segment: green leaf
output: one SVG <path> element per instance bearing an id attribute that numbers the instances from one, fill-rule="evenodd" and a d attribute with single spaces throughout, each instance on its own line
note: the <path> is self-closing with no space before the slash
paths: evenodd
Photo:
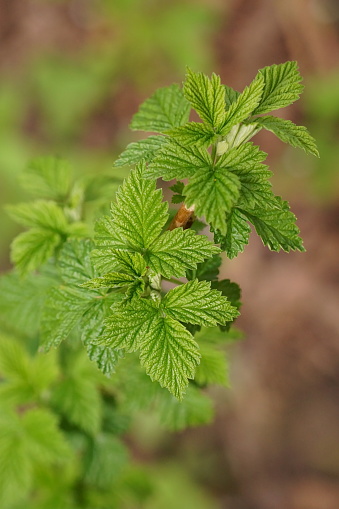
<path id="1" fill-rule="evenodd" d="M 200 356 L 198 347 L 191 335 L 184 326 L 177 321 L 169 317 L 164 318 L 158 315 L 157 319 L 153 320 L 147 336 L 140 341 L 140 360 L 151 380 L 159 382 L 161 386 L 167 388 L 177 399 L 182 399 L 183 395 L 188 384 L 188 379 L 193 379 L 197 365 L 199 364 Z"/>
<path id="2" fill-rule="evenodd" d="M 167 144 L 164 148 L 160 150 L 155 158 L 145 171 L 144 176 L 147 178 L 161 178 L 166 181 L 171 180 L 175 178 L 179 179 L 189 177 L 193 175 L 200 169 L 206 171 L 212 164 L 211 156 L 209 154 L 205 149 L 196 147 L 182 146 L 175 142 L 172 142 Z"/>
<path id="3" fill-rule="evenodd" d="M 111 308 L 112 301 L 107 298 L 103 300 L 96 300 L 92 305 L 85 313 L 81 319 L 81 339 L 86 348 L 89 358 L 96 363 L 101 371 L 107 376 L 109 376 L 115 372 L 116 366 L 120 358 L 123 357 L 123 350 L 116 350 L 108 346 L 97 344 L 97 340 L 104 334 L 105 328 L 104 322 L 111 314 Z"/>
<path id="4" fill-rule="evenodd" d="M 42 265 L 53 255 L 55 250 L 59 245 L 61 241 L 60 235 L 52 231 L 38 228 L 33 228 L 28 231 L 20 234 L 13 240 L 11 247 L 11 260 L 22 276 L 36 269 Z"/>
<path id="5" fill-rule="evenodd" d="M 231 212 L 227 216 L 227 226 L 225 235 L 220 234 L 220 232 L 215 232 L 214 241 L 220 244 L 220 248 L 224 251 L 226 251 L 227 256 L 231 259 L 237 256 L 239 253 L 244 251 L 244 247 L 248 244 L 251 231 L 251 229 L 247 222 L 247 219 L 243 212 L 236 208 L 233 208 Z"/>
<path id="6" fill-rule="evenodd" d="M 229 107 L 226 113 L 226 116 L 223 125 L 220 130 L 220 134 L 224 136 L 229 132 L 232 127 L 248 118 L 258 105 L 262 95 L 264 84 L 264 80 L 263 75 L 259 73 L 253 82 L 247 87 L 244 90 Z"/>
<path id="7" fill-rule="evenodd" d="M 112 273 L 109 273 L 97 278 L 94 278 L 78 286 L 85 288 L 93 288 L 91 289 L 117 287 L 115 288 L 123 287 L 132 283 L 135 281 L 135 277 L 131 276 L 131 275 L 116 272 Z"/>
<path id="8" fill-rule="evenodd" d="M 282 64 L 269 66 L 267 66 L 259 71 L 264 77 L 265 84 L 261 100 L 258 106 L 253 112 L 253 114 L 261 114 L 285 107 L 291 104 L 297 100 L 302 92 L 304 87 L 300 83 L 302 79 L 298 70 L 297 62 L 289 61 Z"/>
<path id="9" fill-rule="evenodd" d="M 199 365 L 197 368 L 194 381 L 201 387 L 205 387 L 214 384 L 224 386 L 229 386 L 228 377 L 228 366 L 224 352 L 217 350 L 210 344 L 200 344 L 201 360 Z"/>
<path id="10" fill-rule="evenodd" d="M 241 305 L 240 298 L 241 300 L 241 291 L 239 285 L 233 282 L 228 279 L 222 279 L 224 280 L 214 281 L 211 284 L 211 288 L 217 290 L 221 292 L 223 296 L 225 296 L 236 309 L 239 309 Z"/>
<path id="11" fill-rule="evenodd" d="M 155 182 L 143 178 L 143 173 L 145 170 L 145 163 L 139 165 L 130 175 L 119 189 L 116 196 L 116 202 L 112 208 L 112 226 L 111 230 L 116 238 L 123 240 L 124 246 L 132 248 L 134 250 L 147 249 L 160 234 L 167 220 L 167 211 L 168 207 L 167 203 L 162 202 L 162 194 L 161 190 L 156 190 Z"/>
<path id="12" fill-rule="evenodd" d="M 213 73 L 210 79 L 202 73 L 195 73 L 188 69 L 187 70 L 186 79 L 184 83 L 184 92 L 185 96 L 202 119 L 212 126 L 214 129 L 218 130 L 223 123 L 225 115 L 225 93 L 224 88 L 221 84 L 220 77 Z"/>
<path id="13" fill-rule="evenodd" d="M 101 419 L 101 401 L 99 393 L 93 380 L 86 379 L 84 375 L 67 375 L 58 385 L 55 389 L 52 395 L 52 404 L 56 410 L 66 417 L 68 421 L 92 436 L 99 432 Z"/>
<path id="14" fill-rule="evenodd" d="M 172 186 L 170 186 L 170 189 L 175 193 L 182 194 L 183 190 L 185 186 L 184 182 L 178 181 Z"/>
<path id="15" fill-rule="evenodd" d="M 146 262 L 156 273 L 160 273 L 164 277 L 169 278 L 173 276 L 178 277 L 185 276 L 187 269 L 195 269 L 197 264 L 219 252 L 219 248 L 215 247 L 204 235 L 197 235 L 191 230 L 185 230 L 178 228 L 171 231 L 167 231 L 155 241 L 145 255 Z"/>
<path id="16" fill-rule="evenodd" d="M 23 187 L 36 196 L 40 198 L 45 198 L 57 201 L 64 201 L 67 197 L 70 191 L 72 171 L 71 165 L 66 161 L 60 158 L 52 157 L 40 157 L 31 161 L 23 172 L 20 177 L 20 181 Z"/>
<path id="17" fill-rule="evenodd" d="M 117 349 L 122 348 L 131 351 L 140 350 L 140 360 L 150 378 L 159 382 L 161 386 L 165 387 L 180 400 L 188 383 L 188 378 L 193 378 L 196 365 L 199 361 L 199 352 L 196 344 L 187 329 L 177 321 L 169 317 L 163 317 L 158 303 L 150 300 L 141 299 L 134 302 L 132 306 L 112 306 L 113 315 L 106 320 L 107 330 L 106 335 L 102 340 L 107 345 Z"/>
<path id="18" fill-rule="evenodd" d="M 162 148 L 164 144 L 166 144 L 168 140 L 166 137 L 157 135 L 158 136 L 149 136 L 148 138 L 144 139 L 128 144 L 126 148 L 115 162 L 114 166 L 134 165 L 144 160 L 148 162 L 152 161 L 156 155 L 157 151 Z"/>
<path id="19" fill-rule="evenodd" d="M 110 434 L 106 433 L 100 433 L 89 445 L 88 449 L 83 461 L 84 467 L 84 479 L 86 483 L 96 489 L 106 489 L 111 487 L 113 483 L 117 481 L 123 470 L 127 462 L 128 456 L 126 448 L 122 442 Z"/>
<path id="20" fill-rule="evenodd" d="M 86 239 L 81 240 L 73 239 L 65 243 L 60 254 L 58 264 L 61 274 L 62 281 L 67 285 L 77 288 L 80 284 L 97 275 L 93 267 L 90 256 L 91 251 L 93 248 L 93 241 Z"/>
<path id="21" fill-rule="evenodd" d="M 191 384 L 190 384 L 187 389 L 184 399 L 180 401 L 169 394 L 163 393 L 162 392 L 159 405 L 160 419 L 161 423 L 167 428 L 172 431 L 180 431 L 190 427 L 205 425 L 212 421 L 214 414 L 213 405 L 211 399 Z M 196 368 L 199 370 L 200 365 Z"/>
<path id="22" fill-rule="evenodd" d="M 225 168 L 214 167 L 206 171 L 206 169 L 197 171 L 190 180 L 189 184 L 185 187 L 186 205 L 189 207 L 195 204 L 195 213 L 199 216 L 205 216 L 208 223 L 212 224 L 214 228 L 218 229 L 222 232 L 226 232 L 226 212 L 229 212 L 238 199 L 240 194 L 240 182 L 237 176 L 233 173 Z"/>
<path id="23" fill-rule="evenodd" d="M 64 437 L 58 427 L 58 422 L 56 417 L 52 413 L 45 409 L 36 408 L 29 411 L 24 414 L 22 420 L 24 431 L 27 435 L 27 452 L 31 458 L 43 464 L 47 464 L 54 462 L 59 462 L 68 458 L 70 451 Z"/>
<path id="24" fill-rule="evenodd" d="M 311 136 L 306 127 L 302 126 L 298 126 L 289 120 L 287 120 L 272 116 L 268 116 L 264 117 L 260 117 L 255 120 L 258 125 L 272 132 L 280 139 L 284 142 L 288 143 L 294 147 L 301 148 L 307 153 L 312 154 L 319 157 L 319 153 L 314 138 Z"/>
<path id="25" fill-rule="evenodd" d="M 178 127 L 167 132 L 167 134 L 173 138 L 179 143 L 184 146 L 191 145 L 195 145 L 196 147 L 200 147 L 207 146 L 214 142 L 216 138 L 216 135 L 212 127 L 207 124 L 194 122 L 190 122 L 182 126 Z"/>
<path id="26" fill-rule="evenodd" d="M 238 98 L 241 94 L 237 91 L 230 87 L 226 85 L 224 85 L 225 95 L 226 110 L 229 110 L 230 106 L 235 102 L 236 102 Z"/>
<path id="27" fill-rule="evenodd" d="M 22 431 L 18 417 L 13 413 L 3 407 L 0 416 L 0 503 L 2 507 L 11 507 L 14 503 L 25 499 L 32 482 L 33 464 L 33 460 L 27 453 Z"/>
<path id="28" fill-rule="evenodd" d="M 51 347 L 57 347 L 62 341 L 66 339 L 74 328 L 80 321 L 85 312 L 93 305 L 93 293 L 88 293 L 77 289 L 60 286 L 52 289 L 46 302 L 43 312 L 41 327 L 41 345 L 44 351 L 48 351 Z"/>
<path id="29" fill-rule="evenodd" d="M 239 314 L 236 310 L 225 297 L 222 296 L 220 292 L 211 289 L 211 283 L 206 281 L 199 281 L 196 279 L 183 285 L 176 287 L 168 292 L 162 301 L 162 307 L 165 311 L 166 315 L 185 323 L 189 323 L 207 326 L 213 326 L 219 323 L 225 325 L 227 321 L 231 321 Z"/>
<path id="30" fill-rule="evenodd" d="M 62 209 L 53 201 L 39 200 L 35 200 L 37 201 L 7 206 L 6 209 L 11 218 L 20 224 L 27 227 L 38 227 L 56 233 L 62 234 L 66 232 L 68 227 L 67 220 Z"/>
<path id="31" fill-rule="evenodd" d="M 296 219 L 294 214 L 290 210 L 288 203 L 279 197 L 275 197 L 270 204 L 267 204 L 266 208 L 259 208 L 244 210 L 241 211 L 254 226 L 264 245 L 268 246 L 272 251 L 279 251 L 282 249 L 288 252 L 291 250 L 305 251 L 302 240 L 299 236 L 299 229 L 295 223 Z"/>
<path id="32" fill-rule="evenodd" d="M 190 109 L 190 105 L 183 95 L 182 91 L 178 85 L 174 84 L 170 86 L 158 89 L 155 93 L 140 106 L 139 110 L 134 116 L 130 125 L 131 129 L 163 133 L 172 128 L 185 124 L 188 120 Z"/>
<path id="33" fill-rule="evenodd" d="M 191 280 L 196 278 L 199 280 L 213 281 L 211 280 L 217 279 L 219 272 L 219 267 L 221 266 L 222 260 L 220 255 L 217 254 L 212 257 L 198 264 L 196 270 L 188 270 L 186 274 L 187 279 Z"/>
<path id="34" fill-rule="evenodd" d="M 0 277 L 0 319 L 1 323 L 5 324 L 6 328 L 14 331 L 26 336 L 32 336 L 36 335 L 38 331 L 42 308 L 48 292 L 56 282 L 53 277 L 46 275 L 28 275 L 24 280 L 15 273 L 9 273 Z"/>
<path id="35" fill-rule="evenodd" d="M 267 180 L 273 175 L 262 162 L 266 158 L 267 154 L 251 143 L 246 143 L 236 148 L 230 149 L 228 152 L 221 156 L 217 164 L 218 166 L 232 169 L 232 171 L 237 177 L 241 183 L 239 199 L 236 206 L 253 207 L 257 205 L 265 206 L 266 202 L 270 200 L 272 196 L 271 183 Z"/>

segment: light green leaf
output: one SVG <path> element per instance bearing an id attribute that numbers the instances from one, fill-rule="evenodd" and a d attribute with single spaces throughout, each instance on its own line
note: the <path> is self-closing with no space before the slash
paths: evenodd
<path id="1" fill-rule="evenodd" d="M 244 247 L 248 244 L 251 229 L 243 212 L 236 208 L 233 208 L 231 212 L 227 216 L 227 221 L 226 234 L 224 235 L 220 234 L 220 232 L 215 233 L 214 241 L 220 244 L 221 249 L 226 252 L 227 256 L 231 259 L 237 256 L 239 253 L 244 251 Z"/>
<path id="2" fill-rule="evenodd" d="M 58 427 L 58 422 L 56 417 L 49 410 L 37 408 L 29 411 L 24 414 L 22 420 L 22 424 L 24 431 L 27 436 L 27 453 L 33 458 L 40 463 L 47 464 L 54 462 L 58 463 L 68 458 L 70 451 L 65 439 Z"/>
<path id="3" fill-rule="evenodd" d="M 114 166 L 134 165 L 142 161 L 143 159 L 149 162 L 153 160 L 158 150 L 163 147 L 163 145 L 167 143 L 168 139 L 166 137 L 157 135 L 158 136 L 149 136 L 148 138 L 144 139 L 128 144 L 126 148 L 115 162 Z"/>
<path id="4" fill-rule="evenodd" d="M 70 190 L 72 171 L 71 165 L 66 161 L 60 158 L 46 156 L 48 157 L 40 157 L 31 161 L 23 172 L 20 177 L 20 181 L 23 187 L 36 196 L 40 198 L 45 198 L 57 201 L 62 201 L 66 199 Z"/>
<path id="5" fill-rule="evenodd" d="M 218 130 L 223 123 L 225 116 L 225 91 L 220 81 L 220 77 L 213 73 L 210 79 L 202 73 L 195 73 L 188 69 L 187 68 L 186 78 L 184 85 L 184 92 L 185 96 L 202 119 L 212 126 L 214 129 Z"/>
<path id="6" fill-rule="evenodd" d="M 299 72 L 297 62 L 289 61 L 282 64 L 268 66 L 258 71 L 264 76 L 265 84 L 260 104 L 258 106 L 253 112 L 253 114 L 261 114 L 285 107 L 291 104 L 297 100 L 302 92 L 304 87 L 300 83 L 302 79 Z"/>
<path id="7" fill-rule="evenodd" d="M 228 377 L 228 367 L 225 354 L 224 352 L 217 350 L 211 345 L 207 344 L 200 344 L 201 360 L 197 368 L 194 380 L 201 387 L 210 386 L 208 385 L 215 384 L 225 386 L 229 386 Z"/>
<path id="8" fill-rule="evenodd" d="M 226 110 L 229 110 L 230 106 L 235 102 L 241 94 L 237 91 L 230 87 L 226 85 L 224 85 L 225 92 L 225 96 Z"/>
<path id="9" fill-rule="evenodd" d="M 166 315 L 185 323 L 189 323 L 207 326 L 213 326 L 218 323 L 225 325 L 227 321 L 231 321 L 239 314 L 236 310 L 224 296 L 219 292 L 215 290 L 211 290 L 211 286 L 210 282 L 204 281 L 199 281 L 196 279 L 183 285 L 176 287 L 168 292 L 162 301 L 162 307 L 165 311 Z"/>
<path id="10" fill-rule="evenodd" d="M 210 398 L 204 394 L 198 389 L 191 384 L 190 384 L 187 389 L 185 396 L 182 401 L 179 401 L 171 395 L 167 393 L 161 393 L 159 405 L 160 420 L 163 425 L 170 430 L 175 431 L 180 431 L 192 427 L 205 425 L 211 422 L 214 415 L 213 404 Z M 197 372 L 200 368 L 200 364 L 197 368 Z"/>
<path id="11" fill-rule="evenodd" d="M 7 328 L 25 336 L 32 336 L 36 335 L 39 327 L 41 311 L 48 292 L 53 285 L 55 285 L 56 279 L 47 275 L 36 275 L 30 274 L 24 279 L 20 277 L 15 273 L 9 273 L 0 277 L 0 320 Z"/>
<path id="12" fill-rule="evenodd" d="M 232 148 L 219 159 L 217 163 L 217 167 L 226 168 L 230 168 L 238 178 L 241 183 L 239 200 L 237 202 L 237 206 L 253 207 L 257 205 L 265 206 L 266 202 L 272 197 L 271 185 L 268 179 L 273 175 L 262 162 L 266 158 L 267 154 L 251 143 L 246 143 L 236 148 Z"/>
<path id="13" fill-rule="evenodd" d="M 62 281 L 67 285 L 77 287 L 83 282 L 85 282 L 89 279 L 95 277 L 96 273 L 92 265 L 90 257 L 91 251 L 93 248 L 93 241 L 86 239 L 78 240 L 73 238 L 64 244 L 59 258 L 58 263 L 61 273 Z"/>
<path id="14" fill-rule="evenodd" d="M 127 450 L 122 441 L 107 433 L 100 433 L 89 445 L 87 453 L 83 459 L 84 471 L 84 480 L 89 486 L 93 486 L 96 490 L 101 489 L 107 489 L 111 487 L 113 483 L 117 481 L 123 470 L 127 462 L 128 457 Z"/>
<path id="15" fill-rule="evenodd" d="M 115 349 L 124 349 L 128 352 L 132 352 L 137 350 L 142 337 L 146 335 L 152 326 L 153 321 L 157 319 L 159 312 L 156 304 L 152 301 L 144 299 L 140 299 L 133 302 L 133 305 L 122 306 L 118 304 L 112 306 L 112 310 L 113 314 L 105 321 L 106 329 L 105 334 L 102 338 L 97 340 L 97 343 L 107 345 Z"/>
<path id="16" fill-rule="evenodd" d="M 130 284 L 135 281 L 135 277 L 130 275 L 116 272 L 113 273 L 109 273 L 97 278 L 94 278 L 78 286 L 85 288 L 90 288 L 95 289 L 99 288 L 122 287 Z"/>
<path id="17" fill-rule="evenodd" d="M 225 120 L 220 130 L 220 134 L 224 136 L 229 132 L 232 127 L 248 118 L 258 105 L 262 95 L 264 84 L 264 79 L 263 75 L 259 73 L 253 82 L 247 87 L 243 91 L 230 106 L 227 110 Z"/>
<path id="18" fill-rule="evenodd" d="M 153 320 L 148 334 L 140 342 L 140 357 L 141 363 L 146 369 L 147 373 L 153 381 L 158 381 L 162 387 L 166 387 L 177 399 L 182 399 L 183 395 L 188 384 L 188 379 L 194 379 L 195 370 L 200 360 L 200 355 L 198 346 L 190 334 L 184 326 L 174 319 L 167 317 L 165 318 L 158 315 L 157 319 Z"/>
<path id="19" fill-rule="evenodd" d="M 229 212 L 240 196 L 240 182 L 237 176 L 233 173 L 225 168 L 220 168 L 216 167 L 208 170 L 198 170 L 190 180 L 184 191 L 186 198 L 186 205 L 189 207 L 195 204 L 195 213 L 199 216 L 205 216 L 207 222 L 213 225 L 213 227 L 224 233 L 226 232 L 226 212 Z"/>
<path id="20" fill-rule="evenodd" d="M 147 178 L 161 178 L 166 181 L 171 180 L 175 178 L 179 179 L 189 177 L 195 174 L 199 169 L 207 171 L 212 164 L 211 156 L 209 154 L 205 149 L 196 147 L 182 146 L 176 142 L 171 142 L 158 152 L 157 156 L 155 158 L 145 171 L 144 176 Z"/>
<path id="21" fill-rule="evenodd" d="M 61 341 L 65 340 L 74 328 L 79 322 L 84 313 L 92 306 L 94 297 L 93 292 L 86 292 L 69 287 L 60 286 L 52 289 L 46 301 L 43 313 L 41 327 L 41 346 L 47 352 L 52 346 L 57 347 Z"/>
<path id="22" fill-rule="evenodd" d="M 52 231 L 38 228 L 33 228 L 28 231 L 20 234 L 13 240 L 11 247 L 11 260 L 22 276 L 36 269 L 42 265 L 53 255 L 54 251 L 62 241 L 60 235 Z"/>
<path id="23" fill-rule="evenodd" d="M 305 251 L 302 240 L 299 236 L 299 228 L 295 225 L 296 218 L 290 210 L 288 203 L 284 201 L 279 197 L 275 197 L 271 202 L 269 207 L 268 203 L 266 208 L 244 209 L 241 211 L 254 226 L 264 245 L 268 246 L 272 251 L 279 251 L 282 249 L 288 252 L 291 250 Z"/>
<path id="24" fill-rule="evenodd" d="M 158 89 L 155 93 L 140 106 L 139 110 L 134 116 L 130 125 L 131 129 L 162 133 L 170 129 L 184 124 L 188 121 L 190 109 L 190 105 L 184 96 L 179 86 L 175 84 L 170 86 Z"/>
<path id="25" fill-rule="evenodd" d="M 52 232 L 62 234 L 66 231 L 68 226 L 66 218 L 62 209 L 53 201 L 37 200 L 36 201 L 7 206 L 6 209 L 12 219 L 26 227 L 36 227 L 48 230 Z"/>
<path id="26" fill-rule="evenodd" d="M 155 241 L 145 255 L 146 262 L 156 273 L 160 273 L 163 276 L 169 278 L 173 276 L 178 277 L 185 276 L 187 269 L 195 269 L 197 264 L 219 252 L 219 248 L 215 247 L 204 235 L 197 235 L 191 230 L 185 230 L 178 228 L 171 231 L 167 231 Z"/>
<path id="27" fill-rule="evenodd" d="M 179 143 L 183 146 L 187 146 L 195 145 L 196 147 L 200 147 L 207 146 L 214 142 L 216 138 L 216 135 L 212 127 L 207 124 L 194 122 L 191 122 L 167 132 L 167 133 Z"/>
<path id="28" fill-rule="evenodd" d="M 86 348 L 90 360 L 96 362 L 100 370 L 107 376 L 115 372 L 116 365 L 121 357 L 123 357 L 123 350 L 116 350 L 108 346 L 98 344 L 98 340 L 103 336 L 105 329 L 104 321 L 111 315 L 111 308 L 112 301 L 107 298 L 103 300 L 96 300 L 90 308 L 85 313 L 81 319 L 81 324 L 80 328 L 81 332 L 81 339 Z"/>
<path id="29" fill-rule="evenodd" d="M 119 239 L 123 239 L 125 246 L 137 251 L 140 249 L 147 249 L 160 234 L 167 220 L 167 211 L 168 207 L 167 203 L 162 202 L 162 194 L 161 190 L 156 190 L 156 186 L 155 181 L 146 180 L 142 177 L 145 170 L 145 163 L 139 165 L 130 175 L 119 189 L 116 196 L 116 202 L 112 208 L 112 226 L 110 231 Z M 110 235 L 108 242 L 108 247 L 114 247 L 114 245 L 109 245 L 112 235 Z M 102 244 L 100 237 L 99 243 Z"/>
<path id="30" fill-rule="evenodd" d="M 99 432 L 101 420 L 101 400 L 100 395 L 93 380 L 88 379 L 83 375 L 76 374 L 65 376 L 55 389 L 52 395 L 52 404 L 58 412 L 65 416 L 70 423 L 75 425 L 90 435 L 94 435 Z"/>
<path id="31" fill-rule="evenodd" d="M 306 127 L 302 126 L 298 126 L 289 120 L 287 120 L 272 116 L 268 116 L 264 117 L 260 117 L 255 120 L 258 125 L 272 132 L 280 139 L 284 142 L 288 143 L 294 147 L 301 148 L 307 153 L 312 154 L 319 157 L 319 153 L 314 138 L 311 136 Z"/>

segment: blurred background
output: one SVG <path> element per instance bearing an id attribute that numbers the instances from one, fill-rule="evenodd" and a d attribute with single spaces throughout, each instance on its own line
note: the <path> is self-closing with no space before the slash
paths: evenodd
<path id="1" fill-rule="evenodd" d="M 113 161 L 126 144 L 137 139 L 137 135 L 129 131 L 128 125 L 139 104 L 158 87 L 183 81 L 186 64 L 196 71 L 219 73 L 224 83 L 240 90 L 251 81 L 259 68 L 288 60 L 298 60 L 306 89 L 299 103 L 276 113 L 308 127 L 317 140 L 321 156 L 319 161 L 287 147 L 269 133 L 260 133 L 256 140 L 269 155 L 275 192 L 290 201 L 305 242 L 307 253 L 271 254 L 254 234 L 244 253 L 232 261 L 224 260 L 222 275 L 239 283 L 243 291 L 242 315 L 237 324 L 245 332 L 245 340 L 229 349 L 231 389 L 216 390 L 214 396 L 217 403 L 216 419 L 212 425 L 171 435 L 158 430 L 147 419 L 133 430 L 128 439 L 135 457 L 163 475 L 162 498 L 153 509 L 177 509 L 179 496 L 185 509 L 339 509 L 339 201 L 339 4 L 337 0 L 8 0 L 0 0 L 0 204 L 26 199 L 18 184 L 17 177 L 32 157 L 46 154 L 59 155 L 70 160 L 77 174 L 112 172 Z M 1 211 L 0 261 L 2 273 L 9 268 L 9 243 L 19 229 Z"/>

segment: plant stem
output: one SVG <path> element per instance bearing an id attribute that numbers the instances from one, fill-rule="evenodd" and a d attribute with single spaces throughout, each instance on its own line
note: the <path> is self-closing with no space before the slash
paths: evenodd
<path id="1" fill-rule="evenodd" d="M 192 225 L 194 218 L 194 205 L 188 208 L 186 207 L 185 203 L 183 203 L 177 212 L 170 225 L 168 228 L 170 230 L 181 227 L 184 229 L 188 229 Z"/>

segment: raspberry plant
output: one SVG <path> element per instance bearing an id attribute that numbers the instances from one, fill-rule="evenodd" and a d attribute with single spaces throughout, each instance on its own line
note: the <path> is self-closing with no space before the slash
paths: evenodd
<path id="1" fill-rule="evenodd" d="M 7 503 L 32 487 L 34 469 L 52 468 L 73 452 L 73 459 L 86 458 L 65 481 L 64 491 L 76 500 L 80 481 L 82 498 L 76 507 L 93 507 L 93 492 L 112 502 L 113 493 L 126 493 L 125 479 L 120 475 L 127 453 L 117 437 L 136 408 L 152 408 L 170 430 L 208 422 L 212 416 L 211 402 L 202 390 L 210 385 L 227 383 L 224 345 L 237 335 L 231 325 L 239 314 L 240 290 L 236 283 L 218 279 L 222 251 L 231 259 L 243 251 L 248 242 L 252 224 L 265 246 L 274 251 L 304 250 L 295 218 L 287 203 L 273 193 L 269 179 L 272 173 L 263 162 L 267 155 L 249 140 L 262 129 L 268 129 L 285 142 L 317 156 L 316 144 L 306 128 L 267 113 L 289 105 L 298 99 L 303 88 L 296 62 L 262 68 L 251 84 L 241 93 L 221 84 L 219 77 L 188 71 L 183 87 L 175 85 L 159 89 L 143 104 L 133 118 L 130 128 L 156 134 L 130 144 L 115 162 L 115 167 L 128 165 L 134 167 L 119 188 L 108 215 L 99 214 L 107 193 L 106 184 L 116 187 L 115 179 L 107 178 L 101 186 L 95 179 L 73 181 L 69 164 L 60 159 L 46 157 L 34 160 L 23 173 L 22 184 L 39 199 L 32 202 L 8 206 L 8 214 L 28 230 L 17 236 L 12 245 L 12 259 L 16 270 L 1 278 L 2 329 L 7 334 L 0 345 L 1 401 L 4 409 L 0 421 L 0 468 L 4 475 L 0 483 L 3 505 Z M 156 178 L 174 180 L 172 202 L 182 204 L 172 219 L 161 190 L 156 188 Z M 89 204 L 98 216 L 94 231 L 88 217 Z M 18 456 L 26 459 L 20 472 L 14 464 Z M 81 344 L 105 376 L 85 357 Z M 201 121 L 189 121 L 191 109 L 195 110 Z M 123 497 L 118 496 L 115 507 L 124 507 Z M 37 338 L 41 349 L 49 354 L 37 354 Z M 201 234 L 208 226 L 213 236 Z M 107 507 L 103 498 L 98 507 Z"/>

